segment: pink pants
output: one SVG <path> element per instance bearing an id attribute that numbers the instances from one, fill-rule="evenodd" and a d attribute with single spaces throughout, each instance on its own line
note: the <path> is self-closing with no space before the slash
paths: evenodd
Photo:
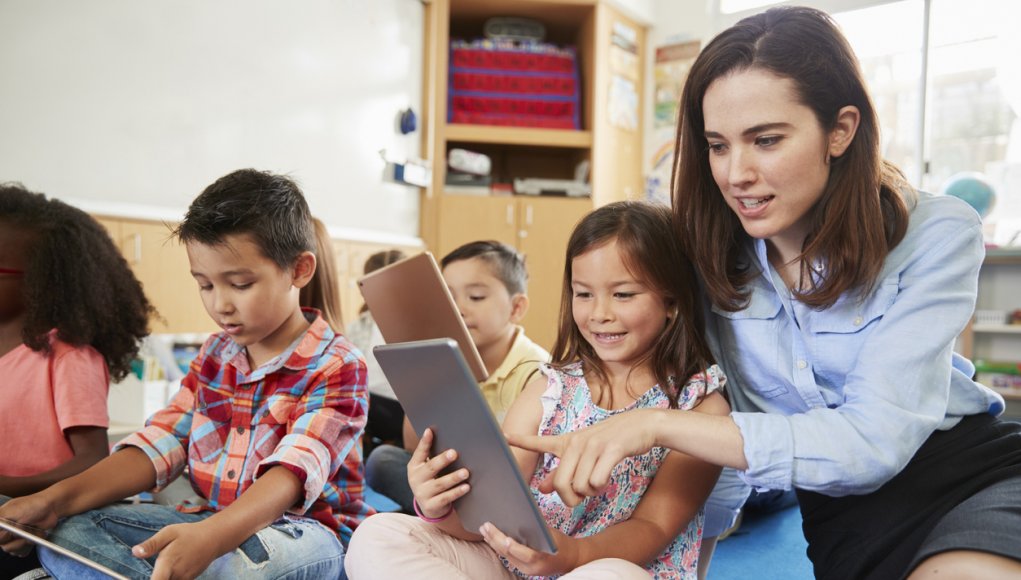
<path id="1" fill-rule="evenodd" d="M 395 513 L 382 513 L 369 517 L 359 525 L 351 540 L 344 562 L 345 571 L 351 580 L 390 579 L 394 578 L 441 579 L 516 578 L 502 563 L 494 551 L 485 542 L 470 542 L 452 537 L 433 526 L 414 517 Z M 648 580 L 650 573 L 638 566 L 622 559 L 608 558 L 590 562 L 561 577 L 574 580 L 587 579 L 599 580 L 636 579 Z"/>

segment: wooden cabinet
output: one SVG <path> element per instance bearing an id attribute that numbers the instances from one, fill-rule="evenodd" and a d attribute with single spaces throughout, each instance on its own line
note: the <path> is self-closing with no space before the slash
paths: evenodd
<path id="1" fill-rule="evenodd" d="M 444 195 L 440 204 L 444 219 L 460 226 L 448 228 L 441 232 L 435 247 L 438 260 L 457 247 L 471 241 L 492 239 L 503 242 L 515 248 L 524 255 L 530 279 L 528 292 L 530 303 L 529 310 L 522 323 L 531 339 L 549 350 L 555 341 L 561 295 L 566 245 L 574 226 L 592 207 L 589 199 Z"/>
<path id="2" fill-rule="evenodd" d="M 109 232 L 142 285 L 151 303 L 156 307 L 160 316 L 149 323 L 152 333 L 196 333 L 214 332 L 219 329 L 208 316 L 200 299 L 197 284 L 192 277 L 185 247 L 171 236 L 173 225 L 162 222 L 116 217 L 94 216 Z M 338 239 L 333 239 L 333 247 L 343 320 L 346 324 L 355 319 L 363 302 L 357 286 L 357 279 L 362 276 L 365 260 L 375 252 L 397 248 L 409 255 L 422 251 L 422 247 L 408 245 Z"/>
<path id="3" fill-rule="evenodd" d="M 978 380 L 1003 394 L 1008 403 L 1007 416 L 1021 420 L 1021 388 L 1009 388 L 1007 384 L 1021 385 L 1021 377 L 1006 377 L 992 370 L 1005 364 L 1017 370 L 1021 364 L 1021 324 L 1008 324 L 1007 318 L 1012 311 L 1021 308 L 1021 249 L 990 249 L 981 268 L 975 317 L 961 337 L 959 350 L 975 362 L 978 372 Z"/>
<path id="4" fill-rule="evenodd" d="M 423 121 L 423 157 L 432 161 L 432 182 L 424 189 L 421 206 L 421 237 L 438 258 L 464 242 L 486 239 L 502 240 L 525 253 L 530 275 L 530 311 L 524 322 L 529 337 L 550 348 L 555 337 L 563 272 L 563 256 L 569 234 L 578 219 L 593 208 L 615 200 L 639 198 L 643 191 L 641 140 L 645 40 L 646 30 L 601 0 L 433 0 L 426 4 L 425 97 Z M 451 37 L 469 40 L 482 37 L 485 20 L 496 15 L 534 18 L 545 25 L 547 42 L 576 48 L 580 89 L 581 128 L 574 130 L 487 126 L 448 123 L 448 68 Z M 588 162 L 592 196 L 585 198 L 456 195 L 444 189 L 447 153 L 457 147 L 486 154 L 491 158 L 494 182 L 510 183 L 513 179 L 530 177 L 572 179 L 580 162 Z M 619 122 L 621 110 L 632 115 L 633 128 Z M 629 110 L 629 95 L 635 98 Z M 632 51 L 621 47 L 630 43 Z"/>
<path id="5" fill-rule="evenodd" d="M 172 225 L 161 222 L 108 217 L 97 217 L 98 221 L 107 228 L 135 275 L 140 281 L 149 300 L 159 313 L 150 322 L 151 333 L 200 333 L 217 331 L 217 327 L 207 315 L 200 298 L 197 284 L 192 277 L 185 247 L 171 235 Z"/>

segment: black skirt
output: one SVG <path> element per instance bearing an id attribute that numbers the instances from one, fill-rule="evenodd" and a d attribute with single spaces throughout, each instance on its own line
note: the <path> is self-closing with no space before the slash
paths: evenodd
<path id="1" fill-rule="evenodd" d="M 926 557 L 954 549 L 983 551 L 1021 560 L 1021 478 L 1021 424 L 1003 421 L 985 414 L 967 417 L 949 431 L 938 431 L 931 435 L 900 474 L 875 491 L 866 495 L 831 497 L 814 492 L 798 491 L 808 552 L 817 579 L 868 579 L 885 580 L 903 578 Z"/>

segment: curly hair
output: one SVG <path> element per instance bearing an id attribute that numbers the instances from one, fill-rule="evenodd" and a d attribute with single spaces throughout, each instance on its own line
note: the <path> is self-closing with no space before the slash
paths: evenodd
<path id="1" fill-rule="evenodd" d="M 146 297 L 140 284 L 104 227 L 86 213 L 65 203 L 28 190 L 18 183 L 0 183 L 0 223 L 25 233 L 30 242 L 24 277 L 25 316 L 22 334 L 24 344 L 36 352 L 50 352 L 49 334 L 54 328 L 59 339 L 73 346 L 89 345 L 101 354 L 114 380 L 120 380 L 130 372 L 130 362 L 137 356 L 141 339 L 149 334 L 148 319 L 156 312 Z"/>

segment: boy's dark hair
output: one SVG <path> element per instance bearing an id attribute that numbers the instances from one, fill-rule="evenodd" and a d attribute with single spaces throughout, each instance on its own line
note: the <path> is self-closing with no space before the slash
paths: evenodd
<path id="1" fill-rule="evenodd" d="M 502 282 L 511 296 L 518 294 L 525 294 L 527 290 L 528 275 L 523 256 L 513 248 L 503 243 L 492 240 L 471 242 L 463 245 L 452 251 L 442 258 L 441 267 L 446 268 L 450 263 L 479 257 L 491 267 L 493 275 Z"/>
<path id="2" fill-rule="evenodd" d="M 663 205 L 634 201 L 623 201 L 608 204 L 590 212 L 575 226 L 567 245 L 558 334 L 551 356 L 553 366 L 562 367 L 580 360 L 606 383 L 607 378 L 602 361 L 578 329 L 573 317 L 573 260 L 584 253 L 614 241 L 629 272 L 638 280 L 664 298 L 670 310 L 660 338 L 646 358 L 661 389 L 667 394 L 671 407 L 676 407 L 679 391 L 691 376 L 708 368 L 713 359 L 703 334 L 703 313 L 693 266 L 681 249 L 681 245 L 672 230 L 670 209 Z"/>
<path id="3" fill-rule="evenodd" d="M 183 222 L 175 229 L 174 234 L 183 242 L 196 242 L 211 246 L 222 245 L 228 235 L 249 234 L 265 256 L 283 269 L 291 267 L 302 252 L 316 252 L 315 235 L 310 212 L 304 196 L 296 183 L 287 177 L 253 169 L 240 169 L 220 178 L 206 188 L 190 205 Z"/>
<path id="4" fill-rule="evenodd" d="M 25 321 L 22 338 L 25 345 L 37 352 L 50 353 L 49 332 L 56 328 L 58 339 L 74 346 L 91 346 L 102 355 L 113 380 L 120 380 L 130 372 L 130 364 L 137 354 L 141 339 L 149 334 L 148 319 L 155 311 L 146 297 L 141 286 L 105 228 L 85 212 L 39 193 L 30 192 L 18 183 L 0 183 L 0 227 L 15 227 L 31 238 L 24 276 Z"/>

